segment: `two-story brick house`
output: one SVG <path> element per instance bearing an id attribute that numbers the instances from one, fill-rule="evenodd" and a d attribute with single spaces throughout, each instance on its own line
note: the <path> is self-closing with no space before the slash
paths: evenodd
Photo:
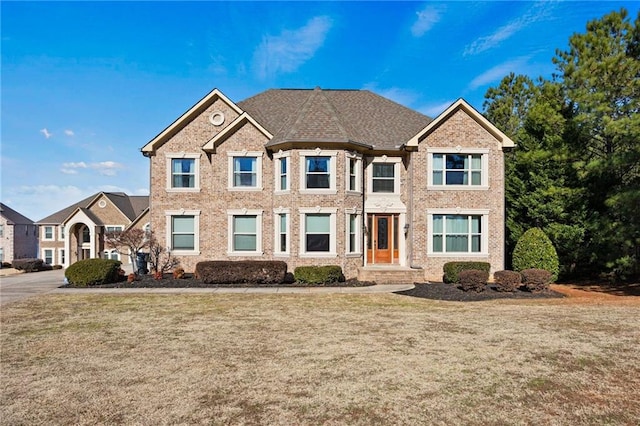
<path id="1" fill-rule="evenodd" d="M 57 264 L 66 267 L 80 260 L 91 258 L 109 258 L 119 260 L 124 264 L 130 264 L 129 256 L 122 256 L 115 250 L 107 246 L 105 242 L 105 234 L 110 231 L 121 230 L 137 227 L 149 230 L 149 196 L 132 196 L 117 192 L 99 192 L 46 217 L 36 223 L 39 225 L 40 257 L 48 264 Z"/>
<path id="2" fill-rule="evenodd" d="M 0 262 L 12 263 L 14 259 L 32 258 L 36 257 L 38 245 L 37 227 L 33 221 L 5 204 L 0 202 Z"/>
<path id="3" fill-rule="evenodd" d="M 454 260 L 478 260 L 490 262 L 494 271 L 504 267 L 504 180 L 503 149 L 513 147 L 513 142 L 462 99 L 456 102 L 435 120 L 366 90 L 269 90 L 235 104 L 216 88 L 144 146 L 141 153 L 150 158 L 150 224 L 159 239 L 179 257 L 186 270 L 193 270 L 197 261 L 228 259 L 276 259 L 286 261 L 290 270 L 301 265 L 340 264 L 347 278 L 375 279 L 388 282 L 441 278 L 443 263 Z"/>

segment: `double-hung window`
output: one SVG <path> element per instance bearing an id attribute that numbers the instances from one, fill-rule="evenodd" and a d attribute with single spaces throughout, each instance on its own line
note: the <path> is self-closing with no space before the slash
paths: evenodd
<path id="1" fill-rule="evenodd" d="M 200 154 L 174 153 L 166 153 L 167 163 L 167 191 L 199 191 L 199 162 Z"/>
<path id="2" fill-rule="evenodd" d="M 346 254 L 355 254 L 361 252 L 361 233 L 360 231 L 362 227 L 361 224 L 361 214 L 357 211 L 353 213 L 347 211 L 346 216 Z"/>
<path id="3" fill-rule="evenodd" d="M 346 190 L 353 192 L 361 192 L 362 180 L 361 176 L 362 170 L 362 157 L 360 154 L 347 152 L 346 155 L 346 163 L 347 167 L 346 180 Z"/>
<path id="4" fill-rule="evenodd" d="M 229 190 L 262 190 L 262 153 L 258 152 L 246 152 L 229 152 Z"/>
<path id="5" fill-rule="evenodd" d="M 438 212 L 433 214 L 428 213 L 429 223 L 428 227 L 429 231 L 429 252 L 433 254 L 449 254 L 458 255 L 462 254 L 473 255 L 487 254 L 487 222 L 488 213 L 485 211 L 475 211 L 451 214 L 442 212 Z"/>
<path id="6" fill-rule="evenodd" d="M 289 223 L 289 210 L 287 209 L 279 208 L 274 210 L 275 238 L 274 249 L 274 253 L 280 255 L 289 254 L 290 250 Z"/>
<path id="7" fill-rule="evenodd" d="M 262 210 L 244 210 L 231 210 L 227 211 L 228 216 L 229 238 L 228 253 L 232 255 L 262 255 Z"/>
<path id="8" fill-rule="evenodd" d="M 279 153 L 274 154 L 275 172 L 275 188 L 276 192 L 283 192 L 291 190 L 290 183 L 290 153 L 279 152 Z"/>
<path id="9" fill-rule="evenodd" d="M 395 164 L 391 163 L 373 163 L 372 166 L 373 170 L 372 185 L 372 192 L 377 193 L 393 193 L 395 186 Z"/>
<path id="10" fill-rule="evenodd" d="M 43 230 L 44 234 L 43 236 L 43 240 L 52 240 L 54 239 L 54 235 L 53 226 L 45 226 Z"/>
<path id="11" fill-rule="evenodd" d="M 169 249 L 177 254 L 190 255 L 199 254 L 199 220 L 200 210 L 178 210 L 176 211 L 166 211 L 165 213 L 167 220 L 167 240 L 169 243 Z"/>
<path id="12" fill-rule="evenodd" d="M 44 249 L 43 252 L 44 263 L 49 265 L 53 264 L 53 250 L 51 249 Z"/>
<path id="13" fill-rule="evenodd" d="M 334 256 L 336 253 L 336 208 L 312 208 L 310 209 L 300 209 L 301 215 L 300 220 L 302 231 L 300 236 L 301 240 L 301 255 L 314 256 Z"/>
<path id="14" fill-rule="evenodd" d="M 461 149 L 460 152 L 449 152 L 436 148 L 428 149 L 429 162 L 428 183 L 429 187 L 442 189 L 444 187 L 452 189 L 486 189 L 488 186 L 488 150 L 484 149 Z"/>
<path id="15" fill-rule="evenodd" d="M 313 151 L 301 151 L 301 182 L 300 187 L 302 193 L 336 193 L 336 173 L 337 151 L 326 151 L 318 149 Z"/>

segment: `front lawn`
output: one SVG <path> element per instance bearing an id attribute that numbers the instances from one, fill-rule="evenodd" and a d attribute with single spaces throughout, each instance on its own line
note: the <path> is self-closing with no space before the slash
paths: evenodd
<path id="1" fill-rule="evenodd" d="M 576 303 L 575 299 L 514 300 L 468 303 L 435 301 L 392 294 L 348 295 L 287 295 L 211 294 L 135 295 L 60 294 L 36 297 L 2 307 L 1 320 L 0 424 L 476 424 L 635 424 L 640 415 L 640 318 L 636 298 L 609 296 L 596 304 Z"/>

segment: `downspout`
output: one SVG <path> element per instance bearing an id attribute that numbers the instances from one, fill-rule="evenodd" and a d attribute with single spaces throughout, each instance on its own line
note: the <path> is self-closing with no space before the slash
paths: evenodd
<path id="1" fill-rule="evenodd" d="M 409 151 L 409 218 L 410 224 L 408 232 L 408 248 L 407 252 L 409 257 L 409 267 L 412 269 L 424 269 L 419 265 L 414 265 L 413 260 L 413 243 L 414 245 L 413 237 L 414 233 L 413 232 L 414 225 L 413 212 L 414 212 L 413 207 L 413 187 L 414 179 L 413 172 L 414 174 L 413 161 L 413 151 Z"/>

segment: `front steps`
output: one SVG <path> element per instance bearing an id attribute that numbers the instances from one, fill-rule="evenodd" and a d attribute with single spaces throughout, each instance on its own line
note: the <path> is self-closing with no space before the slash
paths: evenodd
<path id="1" fill-rule="evenodd" d="M 382 266 L 378 265 L 370 265 L 358 268 L 358 281 L 373 281 L 379 284 L 412 284 L 416 282 L 425 282 L 424 274 L 424 270 L 420 269 L 413 269 L 408 267 L 404 267 L 396 265 L 386 265 Z"/>

